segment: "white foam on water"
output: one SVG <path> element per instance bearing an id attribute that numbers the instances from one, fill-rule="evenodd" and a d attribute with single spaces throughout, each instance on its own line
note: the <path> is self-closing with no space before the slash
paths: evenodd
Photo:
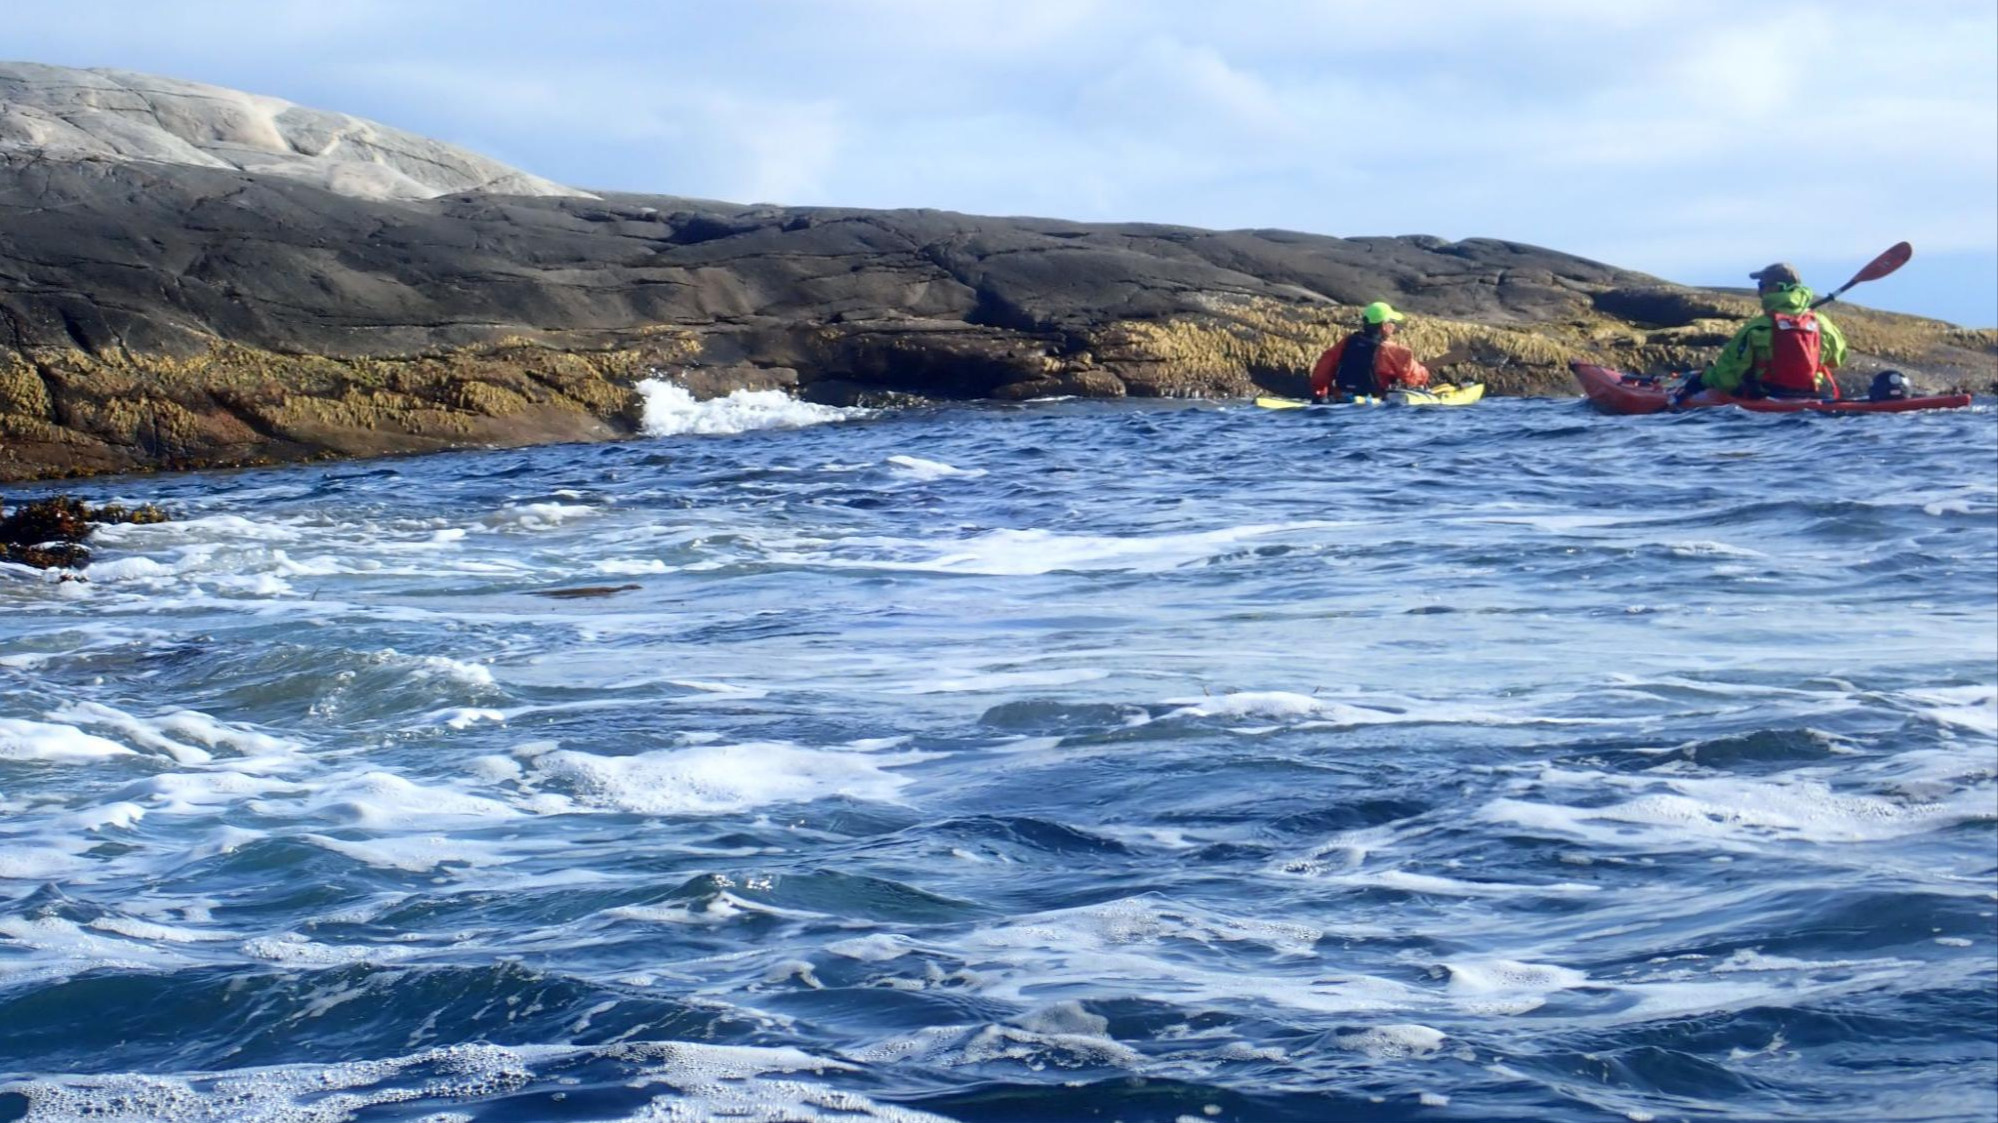
<path id="1" fill-rule="evenodd" d="M 835 407 L 803 402 L 777 390 L 736 390 L 724 398 L 697 401 L 688 389 L 656 378 L 641 381 L 636 388 L 644 400 L 641 426 L 648 435 L 656 437 L 687 435 L 725 435 L 764 429 L 795 428 L 868 417 L 875 411 L 851 407 Z"/>
<path id="2" fill-rule="evenodd" d="M 130 830 L 146 815 L 146 809 L 138 804 L 122 801 L 85 808 L 58 819 L 65 827 L 75 831 L 94 832 L 112 828 Z"/>
<path id="3" fill-rule="evenodd" d="M 957 1025 L 926 1027 L 906 1037 L 891 1039 L 852 1051 L 853 1058 L 872 1064 L 922 1063 L 926 1065 L 950 1067 L 1007 1063 L 1020 1065 L 1034 1071 L 1056 1068 L 1111 1067 L 1138 1070 L 1146 1064 L 1143 1054 L 1098 1032 L 1043 1032 L 1017 1025 Z M 1107 1022 L 1085 1014 L 1093 1022 Z"/>
<path id="4" fill-rule="evenodd" d="M 1307 718 L 1328 721 L 1341 725 L 1390 723 L 1408 720 L 1405 715 L 1350 705 L 1337 701 L 1284 691 L 1246 691 L 1199 698 L 1167 699 L 1165 704 L 1181 707 L 1165 715 L 1163 719 L 1213 717 L 1287 719 Z"/>
<path id="5" fill-rule="evenodd" d="M 910 780 L 891 770 L 933 758 L 936 754 L 912 751 L 895 753 L 804 748 L 784 741 L 700 746 L 625 756 L 605 756 L 573 750 L 556 750 L 533 757 L 533 782 L 570 788 L 576 809 L 600 808 L 651 815 L 711 815 L 735 813 L 775 805 L 838 797 L 893 803 Z"/>
<path id="6" fill-rule="evenodd" d="M 169 710 L 147 718 L 102 703 L 80 702 L 64 708 L 58 715 L 67 720 L 109 727 L 139 746 L 166 753 L 183 766 L 197 766 L 211 764 L 239 771 L 270 771 L 298 767 L 302 748 L 297 742 L 240 725 L 221 721 L 200 711 L 185 709 Z M 216 753 L 227 754 L 217 763 Z"/>
<path id="7" fill-rule="evenodd" d="M 1245 1003 L 1327 1014 L 1375 1013 L 1415 1008 L 1432 1002 L 1424 993 L 1392 979 L 1312 968 L 1323 933 L 1308 926 L 1211 916 L 1180 906 L 1166 907 L 1140 897 L 1097 905 L 1032 915 L 967 935 L 949 950 L 963 958 L 981 993 L 1003 1000 L 1024 1001 L 1064 990 L 1101 996 L 1137 996 L 1194 1007 Z M 1292 968 L 1282 973 L 1245 969 L 1222 960 L 1221 954 L 1237 945 L 1254 955 L 1256 947 L 1276 951 Z M 1190 958 L 1184 947 L 1188 941 L 1207 945 L 1214 954 Z"/>
<path id="8" fill-rule="evenodd" d="M 364 576 L 434 577 L 440 574 L 533 578 L 544 568 L 530 559 L 467 553 L 462 547 L 469 532 L 553 532 L 601 513 L 601 508 L 577 503 L 542 502 L 509 505 L 466 528 L 435 518 L 335 521 L 309 516 L 262 523 L 235 516 L 193 517 L 156 525 L 99 528 L 92 541 L 117 549 L 148 552 L 142 557 L 100 557 L 87 584 L 79 584 L 76 596 L 142 595 L 174 605 L 236 605 L 281 600 L 291 602 L 290 611 L 306 611 L 293 580 Z M 340 608 L 335 601 L 310 599 L 310 611 L 323 614 Z"/>
<path id="9" fill-rule="evenodd" d="M 1326 932 L 1312 925 L 1220 916 L 1181 906 L 1166 907 L 1146 898 L 1128 898 L 1099 905 L 1041 914 L 1018 926 L 1006 926 L 981 934 L 982 947 L 1030 945 L 1052 926 L 1066 927 L 1085 937 L 1085 944 L 1096 946 L 1155 943 L 1166 939 L 1190 941 L 1211 945 L 1243 942 L 1255 944 L 1284 956 L 1311 956 Z"/>
<path id="10" fill-rule="evenodd" d="M 311 792 L 309 785 L 233 769 L 203 772 L 164 773 L 126 785 L 115 793 L 115 798 L 144 804 L 151 813 L 186 815 L 202 813 L 251 801 L 263 796 Z"/>
<path id="11" fill-rule="evenodd" d="M 1448 975 L 1447 991 L 1460 1008 L 1469 1013 L 1481 1015 L 1515 1015 L 1530 1012 L 1544 1005 L 1548 996 L 1559 991 L 1589 986 L 1591 981 L 1584 972 L 1556 965 L 1531 963 L 1501 958 L 1474 958 L 1444 962 L 1440 966 Z"/>
<path id="12" fill-rule="evenodd" d="M 1499 705 L 1473 706 L 1454 701 L 1438 701 L 1402 695 L 1370 695 L 1364 704 L 1318 695 L 1279 691 L 1237 691 L 1192 698 L 1167 698 L 1162 704 L 1181 707 L 1164 715 L 1160 720 L 1183 718 L 1233 718 L 1273 720 L 1298 729 L 1398 724 L 1439 724 L 1499 726 L 1557 726 L 1606 724 L 1608 719 L 1549 717 L 1539 699 L 1527 699 L 1511 703 L 1520 713 L 1506 713 Z M 1275 731 L 1257 728 L 1235 730 L 1246 735 Z"/>
<path id="13" fill-rule="evenodd" d="M 1109 1022 L 1107 1018 L 1090 1012 L 1078 1001 L 1068 1000 L 1035 1009 L 1012 1019 L 1012 1024 L 1036 1033 L 1108 1038 Z"/>
<path id="14" fill-rule="evenodd" d="M 14 838 L 0 838 L 6 844 L 0 847 L 0 881 L 11 880 L 31 882 L 60 880 L 78 875 L 93 865 L 78 854 L 79 848 L 73 845 L 34 845 Z"/>
<path id="15" fill-rule="evenodd" d="M 1057 670 L 1035 671 L 996 671 L 928 681 L 913 686 L 908 692 L 920 694 L 965 693 L 1069 686 L 1109 678 L 1110 672 L 1102 669 L 1077 667 Z"/>
<path id="16" fill-rule="evenodd" d="M 418 873 L 437 871 L 448 865 L 480 869 L 497 867 L 526 856 L 504 842 L 482 842 L 444 834 L 376 837 L 363 840 L 342 839 L 316 833 L 306 833 L 295 837 L 369 866 Z"/>
<path id="17" fill-rule="evenodd" d="M 248 598 L 276 598 L 294 595 L 296 591 L 290 583 L 275 575 L 266 573 L 244 576 L 223 575 L 212 580 L 217 589 L 241 595 Z"/>
<path id="18" fill-rule="evenodd" d="M 193 514 L 154 524 L 105 524 L 90 533 L 90 542 L 140 550 L 153 550 L 189 544 L 204 546 L 221 542 L 257 542 L 263 544 L 301 541 L 305 533 L 292 523 L 275 520 L 254 520 L 233 514 Z"/>
<path id="19" fill-rule="evenodd" d="M 597 572 L 614 576 L 632 576 L 653 575 L 679 572 L 682 567 L 673 566 L 659 559 L 608 559 L 591 563 Z"/>
<path id="20" fill-rule="evenodd" d="M 164 564 L 148 557 L 138 556 L 99 561 L 90 567 L 89 578 L 93 584 L 113 584 L 130 582 L 159 581 L 177 576 L 180 571 L 178 567 Z"/>
<path id="21" fill-rule="evenodd" d="M 1919 508 L 1927 515 L 1938 518 L 1957 515 L 1989 514 L 1998 503 L 1998 490 L 1985 485 L 1972 483 L 1948 487 L 1921 488 L 1877 493 L 1857 501 L 1866 506 L 1880 508 Z"/>
<path id="22" fill-rule="evenodd" d="M 67 919 L 53 916 L 0 916 L 0 938 L 33 950 L 53 953 L 63 961 L 65 970 L 78 970 L 96 966 L 142 969 L 174 970 L 192 962 L 188 957 L 144 941 L 97 934 Z M 0 962 L 0 972 L 12 973 L 20 969 L 15 963 Z"/>
<path id="23" fill-rule="evenodd" d="M 269 837 L 267 832 L 242 828 L 225 824 L 211 830 L 199 841 L 188 847 L 183 857 L 187 861 L 192 862 L 233 853 L 245 846 Z"/>
<path id="24" fill-rule="evenodd" d="M 1549 514 L 1523 514 L 1519 515 L 1488 515 L 1470 516 L 1462 521 L 1501 525 L 1514 525 L 1558 535 L 1574 531 L 1626 526 L 1634 522 L 1629 517 L 1619 516 Z"/>
<path id="25" fill-rule="evenodd" d="M 924 1112 L 876 1103 L 859 1094 L 793 1079 L 769 1080 L 775 1074 L 855 1072 L 857 1066 L 788 1047 L 727 1046 L 677 1043 L 641 1045 L 630 1051 L 640 1057 L 649 1053 L 657 1058 L 632 1083 L 666 1082 L 679 1094 L 655 1099 L 645 1112 L 633 1117 L 633 1123 L 679 1123 L 710 1119 L 787 1120 L 814 1123 L 951 1123 L 947 1118 Z"/>
<path id="26" fill-rule="evenodd" d="M 1694 845 L 1747 852 L 1774 841 L 1825 844 L 1876 842 L 1930 832 L 1967 822 L 1990 821 L 1993 817 L 1989 779 L 1942 792 L 1933 799 L 1919 801 L 1836 791 L 1816 776 L 1792 774 L 1766 779 L 1651 773 L 1635 776 L 1549 770 L 1524 786 L 1551 795 L 1554 789 L 1570 788 L 1586 799 L 1610 791 L 1641 791 L 1633 798 L 1606 806 L 1584 806 L 1505 797 L 1493 799 L 1475 812 L 1477 819 L 1593 842 L 1607 848 L 1635 845 L 1671 849 Z"/>
<path id="27" fill-rule="evenodd" d="M 113 741 L 84 732 L 74 726 L 0 717 L 0 760 L 72 763 L 138 755 L 132 749 Z"/>
<path id="28" fill-rule="evenodd" d="M 1860 971 L 1831 981 L 1781 972 L 1745 972 L 1691 979 L 1683 971 L 1655 980 L 1618 982 L 1617 995 L 1635 998 L 1633 1003 L 1608 1014 L 1586 1018 L 1593 1022 L 1615 1025 L 1692 1017 L 1715 1012 L 1733 1012 L 1758 1007 L 1788 1008 L 1808 1003 L 1820 1003 L 1843 994 L 1873 993 L 1905 975 L 1900 970 Z M 1941 979 L 1931 979 L 1932 985 L 1942 985 Z"/>
<path id="29" fill-rule="evenodd" d="M 1389 850 L 1401 841 L 1402 835 L 1393 825 L 1383 825 L 1365 829 L 1338 832 L 1312 849 L 1307 857 L 1278 859 L 1271 867 L 1272 873 L 1311 876 L 1325 876 L 1331 870 L 1357 871 L 1372 855 Z"/>
<path id="30" fill-rule="evenodd" d="M 506 711 L 488 708 L 454 707 L 424 715 L 427 724 L 440 725 L 456 730 L 467 729 L 482 723 L 505 724 L 510 718 Z"/>
<path id="31" fill-rule="evenodd" d="M 952 477 L 977 478 L 988 474 L 985 469 L 961 469 L 949 464 L 908 455 L 893 455 L 886 461 L 900 470 L 903 475 L 921 481 Z"/>
<path id="32" fill-rule="evenodd" d="M 1334 524 L 1317 521 L 1222 528 L 1218 530 L 1153 536 L 1064 534 L 1041 529 L 996 529 L 954 539 L 911 539 L 847 536 L 836 541 L 816 539 L 771 540 L 764 543 L 769 561 L 827 568 L 1006 576 L 1037 576 L 1058 572 L 1164 572 L 1210 560 L 1243 543 Z"/>
<path id="33" fill-rule="evenodd" d="M 783 908 L 748 898 L 724 890 L 707 897 L 676 904 L 618 906 L 602 911 L 601 915 L 610 919 L 685 926 L 711 926 L 731 924 L 746 916 L 755 915 L 798 921 L 826 920 L 826 914 L 802 910 Z"/>
<path id="34" fill-rule="evenodd" d="M 1392 1060 L 1433 1057 L 1438 1054 L 1447 1036 L 1444 1032 L 1428 1026 L 1408 1023 L 1375 1026 L 1356 1034 L 1335 1035 L 1335 1041 L 1343 1048 L 1360 1052 L 1375 1060 Z"/>
<path id="35" fill-rule="evenodd" d="M 488 755 L 473 759 L 468 770 L 476 779 L 489 784 L 496 784 L 516 782 L 525 776 L 525 771 L 516 759 L 506 756 Z"/>
<path id="36" fill-rule="evenodd" d="M 127 742 L 168 754 L 177 764 L 192 765 L 205 763 L 213 759 L 213 755 L 205 750 L 164 736 L 156 723 L 143 720 L 116 708 L 97 702 L 76 702 L 53 712 L 47 716 L 82 725 L 95 725 L 112 729 L 124 737 Z"/>
<path id="37" fill-rule="evenodd" d="M 191 928 L 183 926 L 169 925 L 127 916 L 103 916 L 89 922 L 90 928 L 141 941 L 175 943 L 224 942 L 241 939 L 240 935 L 232 932 Z"/>
<path id="38" fill-rule="evenodd" d="M 1998 738 L 1998 686 L 1977 685 L 1942 689 L 1906 691 L 1906 696 L 1918 704 L 1917 713 L 1940 726 L 1966 730 L 1991 738 Z"/>
<path id="39" fill-rule="evenodd" d="M 829 953 L 865 962 L 888 962 L 909 954 L 918 949 L 913 940 L 901 935 L 881 933 L 839 941 L 826 944 L 825 949 Z"/>
<path id="40" fill-rule="evenodd" d="M 1420 894 L 1468 898 L 1568 896 L 1600 892 L 1601 886 L 1570 882 L 1531 884 L 1471 881 L 1394 869 L 1375 872 L 1355 873 L 1324 878 L 1327 883 L 1365 888 L 1382 888 Z"/>
<path id="41" fill-rule="evenodd" d="M 364 962 L 385 963 L 406 959 L 418 953 L 420 949 L 399 945 L 333 945 L 314 941 L 297 933 L 285 933 L 277 936 L 253 938 L 241 944 L 241 951 L 249 957 L 289 966 L 316 968 Z"/>
<path id="42" fill-rule="evenodd" d="M 678 686 L 705 693 L 734 696 L 739 699 L 746 698 L 752 699 L 765 697 L 769 694 L 765 688 L 749 687 L 723 682 L 717 682 L 676 678 L 668 678 L 663 680 L 668 685 Z"/>
<path id="43" fill-rule="evenodd" d="M 324 577 L 364 573 L 382 573 L 390 571 L 378 560 L 370 557 L 346 558 L 325 555 L 295 560 L 286 550 L 274 549 L 268 553 L 268 562 L 278 574 L 291 577 Z M 392 550 L 395 544 L 382 542 L 366 543 L 368 549 Z M 354 548 L 363 548 L 358 542 Z"/>
<path id="44" fill-rule="evenodd" d="M 1689 540 L 1664 543 L 1670 553 L 1676 556 L 1690 558 L 1705 558 L 1716 557 L 1761 560 L 1767 560 L 1770 556 L 1762 551 L 1713 540 Z"/>
<path id="45" fill-rule="evenodd" d="M 491 529 L 518 529 L 532 532 L 556 529 L 566 524 L 601 514 L 601 509 L 585 505 L 542 502 L 508 506 L 482 519 L 480 524 Z"/>
<path id="46" fill-rule="evenodd" d="M 508 803 L 443 787 L 423 785 L 395 773 L 375 770 L 321 782 L 313 786 L 312 812 L 365 829 L 384 830 L 423 824 L 434 826 L 447 819 L 494 820 L 516 818 L 523 813 Z"/>
<path id="47" fill-rule="evenodd" d="M 1918 963 L 1890 958 L 1862 960 L 1805 960 L 1785 956 L 1764 954 L 1759 949 L 1743 948 L 1736 951 L 1724 960 L 1709 968 L 1714 975 L 1741 972 L 1798 971 L 1816 971 L 1864 968 L 1906 969 L 1920 967 Z"/>
<path id="48" fill-rule="evenodd" d="M 28 1099 L 28 1118 L 36 1123 L 219 1123 L 253 1119 L 261 1123 L 320 1123 L 374 1113 L 370 1109 L 426 1100 L 469 1105 L 494 1101 L 535 1085 L 559 1089 L 578 1081 L 571 1073 L 606 1064 L 623 1066 L 623 1084 L 636 1088 L 662 1086 L 673 1089 L 629 1113 L 597 1117 L 608 1123 L 682 1123 L 711 1118 L 831 1123 L 951 1123 L 943 1117 L 873 1102 L 859 1094 L 806 1080 L 800 1076 L 853 1072 L 854 1065 L 791 1048 L 676 1042 L 629 1042 L 598 1047 L 455 1045 L 384 1060 L 359 1060 L 330 1065 L 290 1065 L 168 1075 L 49 1076 L 0 1085 Z M 450 1112 L 423 1116 L 436 1123 L 477 1114 Z M 335 1005 L 355 995 L 330 996 Z"/>
<path id="49" fill-rule="evenodd" d="M 390 649 L 381 654 L 408 662 L 412 674 L 421 677 L 442 677 L 470 687 L 491 687 L 496 685 L 495 677 L 488 666 L 440 655 L 404 656 Z"/>

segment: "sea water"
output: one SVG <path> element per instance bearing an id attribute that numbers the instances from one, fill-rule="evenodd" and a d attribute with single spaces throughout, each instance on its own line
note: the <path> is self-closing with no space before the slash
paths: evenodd
<path id="1" fill-rule="evenodd" d="M 174 522 L 101 529 L 86 581 L 10 567 L 0 574 L 0 1119 L 68 1120 L 1742 1120 L 1844 1118 L 1990 1120 L 1998 1099 L 1998 413 L 1601 418 L 1577 402 L 1500 400 L 1461 410 L 1261 411 L 1238 403 L 1060 402 L 888 411 L 818 409 L 764 393 L 699 404 L 663 383 L 648 388 L 648 437 L 624 442 L 16 488 L 165 504 Z"/>

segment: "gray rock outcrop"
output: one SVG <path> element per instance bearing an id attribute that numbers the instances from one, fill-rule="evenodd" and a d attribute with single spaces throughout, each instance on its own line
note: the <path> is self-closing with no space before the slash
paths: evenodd
<path id="1" fill-rule="evenodd" d="M 357 117 L 301 107 L 283 100 L 182 80 L 110 69 L 81 70 L 28 63 L 0 62 L 0 151 L 37 152 L 51 159 L 73 160 L 96 157 L 283 176 L 350 197 L 366 199 L 419 199 L 464 192 L 533 196 L 589 195 L 461 149 Z"/>

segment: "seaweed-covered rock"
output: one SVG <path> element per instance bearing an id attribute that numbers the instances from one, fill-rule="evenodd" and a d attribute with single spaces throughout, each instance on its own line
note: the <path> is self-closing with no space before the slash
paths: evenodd
<path id="1" fill-rule="evenodd" d="M 78 499 L 65 495 L 16 505 L 10 512 L 0 508 L 0 560 L 40 568 L 82 569 L 90 561 L 90 551 L 85 541 L 97 525 L 108 523 L 148 524 L 169 521 L 166 512 L 149 503 L 131 509 L 115 503 L 94 507 Z"/>

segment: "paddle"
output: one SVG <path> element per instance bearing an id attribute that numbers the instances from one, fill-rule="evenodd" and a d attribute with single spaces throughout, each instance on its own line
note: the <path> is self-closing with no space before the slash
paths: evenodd
<path id="1" fill-rule="evenodd" d="M 1468 346 L 1458 346 L 1424 365 L 1432 369 L 1437 369 L 1470 360 L 1475 357 Z M 1447 387 L 1454 386 L 1454 383 L 1439 383 L 1429 388 L 1433 391 L 1439 391 Z"/>
<path id="2" fill-rule="evenodd" d="M 1810 307 L 1815 308 L 1836 300 L 1839 296 L 1859 283 L 1880 279 L 1896 271 L 1910 259 L 1913 251 L 1910 243 L 1900 242 L 1889 248 L 1860 270 L 1845 284 L 1830 294 L 1815 301 Z"/>

